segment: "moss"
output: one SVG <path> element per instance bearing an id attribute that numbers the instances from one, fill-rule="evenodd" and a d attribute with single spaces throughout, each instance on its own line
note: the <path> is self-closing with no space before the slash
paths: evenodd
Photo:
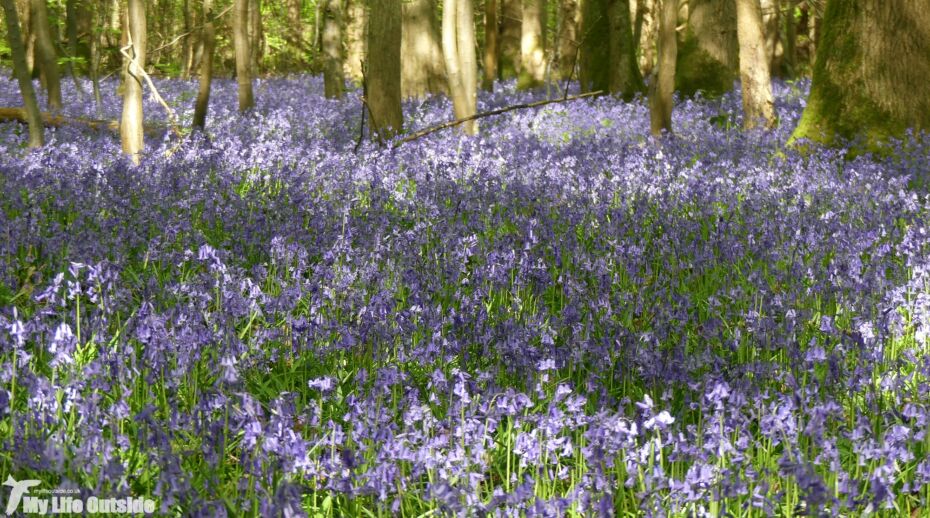
<path id="1" fill-rule="evenodd" d="M 679 43 L 675 77 L 675 89 L 683 95 L 690 97 L 701 91 L 705 97 L 717 97 L 731 90 L 738 75 L 736 71 L 729 69 L 726 65 L 715 59 L 705 51 L 699 48 L 696 39 L 688 36 L 684 41 Z"/>

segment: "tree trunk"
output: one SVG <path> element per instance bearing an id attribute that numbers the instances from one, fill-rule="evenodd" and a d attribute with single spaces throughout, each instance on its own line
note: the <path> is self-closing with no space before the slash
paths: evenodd
<path id="1" fill-rule="evenodd" d="M 609 92 L 619 94 L 626 100 L 631 100 L 635 94 L 644 91 L 644 85 L 639 70 L 636 58 L 636 50 L 633 39 L 629 0 L 608 0 L 608 18 L 610 30 L 608 45 L 609 63 L 608 80 Z"/>
<path id="2" fill-rule="evenodd" d="M 522 5 L 521 0 L 501 0 L 501 18 L 499 22 L 500 30 L 500 50 L 499 73 L 500 79 L 508 79 L 517 77 L 521 70 L 521 43 L 522 21 Z"/>
<path id="3" fill-rule="evenodd" d="M 209 106 L 209 100 L 211 91 L 213 58 L 215 45 L 215 28 L 213 20 L 213 0 L 203 0 L 203 16 L 202 43 L 203 47 L 200 65 L 199 91 L 196 101 L 193 122 L 193 127 L 202 131 L 205 129 L 205 122 Z"/>
<path id="4" fill-rule="evenodd" d="M 362 64 L 366 60 L 368 38 L 367 34 L 368 16 L 365 0 L 348 0 L 348 20 L 346 32 L 346 44 L 347 52 L 345 58 L 344 71 L 347 76 L 357 83 L 361 83 L 363 79 Z"/>
<path id="5" fill-rule="evenodd" d="M 485 37 L 484 60 L 484 73 L 482 85 L 483 89 L 491 91 L 498 76 L 499 62 L 498 64 L 500 50 L 499 45 L 498 0 L 485 0 Z"/>
<path id="6" fill-rule="evenodd" d="M 183 29 L 184 35 L 182 39 L 183 43 L 182 48 L 182 63 L 181 78 L 187 80 L 190 76 L 193 60 L 194 52 L 193 17 L 191 11 L 190 0 L 183 0 L 182 8 L 183 12 Z"/>
<path id="7" fill-rule="evenodd" d="M 287 26 L 289 37 L 289 46 L 294 57 L 294 64 L 301 68 L 304 61 L 303 24 L 301 14 L 301 0 L 287 0 Z M 340 4 L 340 14 L 342 11 L 342 4 Z"/>
<path id="8" fill-rule="evenodd" d="M 400 57 L 402 24 L 402 6 L 400 0 L 370 0 L 371 12 L 368 36 L 368 45 L 369 53 L 366 91 L 367 101 L 371 116 L 371 132 L 381 138 L 392 136 L 402 131 L 401 86 L 401 61 Z"/>
<path id="9" fill-rule="evenodd" d="M 573 71 L 578 63 L 579 33 L 580 9 L 579 0 L 561 0 L 559 6 L 561 23 L 557 37 L 558 54 L 559 56 L 558 65 L 560 77 L 564 79 L 573 76 Z"/>
<path id="10" fill-rule="evenodd" d="M 31 0 L 34 29 L 36 37 L 36 45 L 40 68 L 44 78 L 44 83 L 47 93 L 48 106 L 53 111 L 59 111 L 62 107 L 60 76 L 57 62 L 57 58 L 49 24 L 46 0 Z"/>
<path id="11" fill-rule="evenodd" d="M 829 144 L 841 138 L 863 137 L 864 141 L 855 145 L 855 149 L 882 150 L 887 138 L 902 136 L 907 128 L 930 130 L 930 38 L 928 34 L 930 15 L 926 0 L 830 0 L 825 10 L 808 102 L 791 140 L 806 138 Z"/>
<path id="12" fill-rule="evenodd" d="M 580 34 L 579 65 L 578 75 L 582 91 L 607 91 L 610 86 L 610 55 L 608 43 L 610 39 L 610 26 L 607 0 L 581 0 Z"/>
<path id="13" fill-rule="evenodd" d="M 740 54 L 739 58 L 744 116 L 743 127 L 751 130 L 761 124 L 768 128 L 774 127 L 776 123 L 770 73 L 760 4 L 759 0 L 737 0 L 738 37 L 740 46 Z"/>
<path id="14" fill-rule="evenodd" d="M 26 62 L 25 50 L 19 24 L 17 11 L 13 0 L 0 0 L 4 8 L 8 42 L 12 53 L 14 73 L 18 81 L 27 117 L 29 132 L 29 138 L 28 145 L 34 148 L 44 146 L 44 129 L 37 101 Z"/>
<path id="15" fill-rule="evenodd" d="M 401 50 L 402 60 L 401 90 L 403 98 L 420 97 L 433 93 L 445 92 L 445 71 L 436 16 L 435 0 L 410 0 L 403 2 L 403 21 Z"/>
<path id="16" fill-rule="evenodd" d="M 522 7 L 521 58 L 522 68 L 520 72 L 519 88 L 530 88 L 540 85 L 544 79 L 546 70 L 545 45 L 545 24 L 546 0 L 523 0 Z"/>
<path id="17" fill-rule="evenodd" d="M 443 6 L 442 29 L 442 44 L 449 84 L 449 90 L 453 103 L 454 112 L 457 119 L 469 117 L 476 113 L 476 71 L 477 65 L 474 52 L 474 33 L 471 13 L 472 5 L 470 0 L 447 0 Z M 477 131 L 477 121 L 469 121 L 462 125 L 463 132 L 474 135 Z"/>
<path id="18" fill-rule="evenodd" d="M 16 0 L 15 4 L 20 24 L 20 29 L 24 46 L 24 50 L 27 67 L 30 78 L 35 78 L 37 74 L 37 70 L 35 64 L 35 37 L 33 29 L 33 18 L 32 13 L 31 0 Z"/>
<path id="19" fill-rule="evenodd" d="M 329 98 L 342 98 L 344 94 L 345 82 L 342 67 L 343 60 L 342 51 L 342 0 L 325 0 L 323 30 L 324 80 L 325 96 Z"/>
<path id="20" fill-rule="evenodd" d="M 144 0 L 128 0 L 125 30 L 127 45 L 132 44 L 126 51 L 132 60 L 124 59 L 123 98 L 123 106 L 120 129 L 121 142 L 123 151 L 131 157 L 134 163 L 138 164 L 140 160 L 140 155 L 144 147 L 143 108 L 143 79 L 142 75 L 146 62 L 146 53 L 147 33 Z"/>
<path id="21" fill-rule="evenodd" d="M 100 56 L 99 48 L 101 40 L 104 31 L 92 30 L 90 40 L 89 74 L 91 79 L 96 112 L 98 117 L 101 117 L 103 109 L 99 78 Z M 96 27 L 96 22 L 102 18 L 95 9 L 90 11 L 91 23 L 91 27 Z"/>
<path id="22" fill-rule="evenodd" d="M 738 76 L 739 66 L 739 46 L 737 34 L 735 0 L 689 0 L 688 28 L 677 56 L 676 87 L 683 95 L 690 96 L 699 91 L 711 96 L 719 95 L 732 89 L 734 82 Z"/>
<path id="23" fill-rule="evenodd" d="M 780 75 L 783 68 L 784 54 L 784 47 L 781 35 L 781 21 L 780 8 L 781 0 L 761 0 L 760 4 L 761 20 L 763 31 L 767 61 L 771 75 Z"/>
<path id="24" fill-rule="evenodd" d="M 663 131 L 672 132 L 671 118 L 673 105 L 673 97 L 677 50 L 677 43 L 676 30 L 678 10 L 678 0 L 656 0 L 660 5 L 657 74 L 655 84 L 650 86 L 652 90 L 651 103 L 651 131 L 654 136 L 661 136 Z"/>
<path id="25" fill-rule="evenodd" d="M 66 0 L 66 31 L 68 55 L 69 60 L 67 69 L 70 75 L 74 76 L 77 74 L 76 69 L 76 64 L 74 60 L 78 57 L 78 11 L 77 0 Z"/>
<path id="26" fill-rule="evenodd" d="M 640 51 L 638 61 L 641 77 L 647 77 L 652 75 L 655 64 L 656 54 L 656 45 L 658 25 L 656 21 L 655 6 L 655 0 L 632 0 L 631 5 L 635 12 L 633 42 Z"/>
<path id="27" fill-rule="evenodd" d="M 250 47 L 250 43 L 248 31 L 249 9 L 250 0 L 234 0 L 234 6 L 232 20 L 233 36 L 235 52 L 237 82 L 238 86 L 238 103 L 240 112 L 245 112 L 254 107 L 254 97 L 252 85 Z"/>
<path id="28" fill-rule="evenodd" d="M 261 0 L 249 0 L 248 12 L 249 14 L 248 24 L 249 46 L 249 59 L 252 78 L 261 74 L 261 66 L 263 55 L 263 47 L 264 37 L 261 10 Z"/>
<path id="29" fill-rule="evenodd" d="M 795 76 L 797 68 L 797 23 L 794 16 L 797 0 L 787 0 L 787 14 L 784 19 L 785 23 L 785 71 L 787 76 L 791 77 Z"/>

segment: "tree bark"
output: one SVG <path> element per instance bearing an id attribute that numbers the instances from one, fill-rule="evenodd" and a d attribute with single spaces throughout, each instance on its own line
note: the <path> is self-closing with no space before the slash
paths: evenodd
<path id="1" fill-rule="evenodd" d="M 500 33 L 500 46 L 499 79 L 507 79 L 517 77 L 521 70 L 522 5 L 521 0 L 500 0 L 501 4 Z"/>
<path id="2" fill-rule="evenodd" d="M 238 88 L 238 104 L 240 112 L 245 112 L 254 107 L 254 97 L 252 85 L 250 47 L 250 42 L 248 30 L 249 10 L 250 0 L 234 0 L 234 6 L 232 16 L 232 23 L 236 65 L 236 72 Z"/>
<path id="3" fill-rule="evenodd" d="M 632 0 L 631 5 L 635 12 L 633 41 L 639 50 L 638 65 L 642 77 L 649 77 L 653 72 L 656 56 L 656 45 L 658 25 L 656 21 L 655 6 L 655 0 Z"/>
<path id="4" fill-rule="evenodd" d="M 401 90 L 403 98 L 422 97 L 432 93 L 440 93 L 445 91 L 446 79 L 439 32 L 437 24 L 435 0 L 411 0 L 403 2 L 403 21 L 401 50 L 402 62 Z"/>
<path id="5" fill-rule="evenodd" d="M 343 98 L 345 87 L 345 81 L 342 66 L 343 61 L 342 50 L 342 0 L 325 0 L 324 13 L 324 21 L 322 38 L 323 42 L 324 68 L 324 90 L 326 98 Z"/>
<path id="6" fill-rule="evenodd" d="M 124 59 L 123 96 L 123 107 L 120 128 L 121 143 L 123 151 L 132 158 L 133 162 L 138 164 L 140 160 L 140 154 L 144 148 L 143 107 L 143 79 L 142 75 L 146 62 L 146 55 L 147 33 L 144 0 L 128 0 L 128 6 L 125 27 L 127 45 L 132 44 L 127 51 L 132 60 Z"/>
<path id="7" fill-rule="evenodd" d="M 263 55 L 263 44 L 264 40 L 263 25 L 261 11 L 261 0 L 249 0 L 248 10 L 249 14 L 248 24 L 250 68 L 252 77 L 260 76 L 261 71 L 261 66 Z"/>
<path id="8" fill-rule="evenodd" d="M 746 130 L 762 125 L 767 128 L 775 127 L 776 122 L 769 65 L 760 2 L 759 0 L 737 0 L 738 37 L 740 48 L 739 60 L 744 118 L 743 125 Z"/>
<path id="9" fill-rule="evenodd" d="M 558 62 L 559 74 L 561 78 L 567 78 L 573 75 L 573 71 L 577 64 L 579 41 L 579 26 L 581 14 L 579 0 L 561 0 L 559 5 L 561 22 L 557 39 L 558 52 L 559 58 Z"/>
<path id="10" fill-rule="evenodd" d="M 194 50 L 194 41 L 193 18 L 191 11 L 190 0 L 183 0 L 182 6 L 183 16 L 183 24 L 182 29 L 184 32 L 181 57 L 182 61 L 181 78 L 185 80 L 189 78 L 193 64 Z"/>
<path id="11" fill-rule="evenodd" d="M 49 24 L 46 0 L 32 0 L 31 3 L 36 45 L 40 69 L 44 79 L 44 83 L 47 93 L 48 106 L 53 112 L 62 109 L 62 101 L 60 75 L 57 62 L 57 58 Z"/>
<path id="12" fill-rule="evenodd" d="M 787 0 L 787 14 L 784 19 L 785 23 L 785 71 L 787 76 L 792 77 L 795 75 L 797 67 L 797 24 L 794 14 L 797 3 L 797 0 Z"/>
<path id="13" fill-rule="evenodd" d="M 401 86 L 401 61 L 400 57 L 402 22 L 402 6 L 400 0 L 370 0 L 371 13 L 368 34 L 368 47 L 369 51 L 366 93 L 368 106 L 371 116 L 371 132 L 381 138 L 390 137 L 402 131 Z"/>
<path id="14" fill-rule="evenodd" d="M 825 10 L 809 99 L 792 139 L 806 138 L 829 144 L 857 137 L 864 139 L 854 144 L 854 150 L 882 150 L 888 138 L 902 136 L 907 128 L 930 130 L 930 38 L 928 34 L 930 15 L 926 0 L 830 0 Z"/>
<path id="15" fill-rule="evenodd" d="M 610 31 L 608 43 L 609 66 L 608 75 L 609 92 L 620 95 L 626 100 L 631 100 L 635 94 L 644 91 L 644 85 L 636 59 L 636 50 L 633 39 L 629 0 L 608 0 L 608 18 Z"/>
<path id="16" fill-rule="evenodd" d="M 449 89 L 456 118 L 460 119 L 470 117 L 476 113 L 476 72 L 477 64 L 474 52 L 475 47 L 471 0 L 447 0 L 443 6 L 442 29 L 442 45 L 449 85 Z M 472 120 L 462 124 L 463 131 L 468 134 L 477 134 L 477 122 Z"/>
<path id="17" fill-rule="evenodd" d="M 12 53 L 14 73 L 18 81 L 25 109 L 29 130 L 29 136 L 28 145 L 34 148 L 44 146 L 44 129 L 35 92 L 33 88 L 26 61 L 25 51 L 16 8 L 13 0 L 0 0 L 4 9 L 8 42 Z"/>
<path id="18" fill-rule="evenodd" d="M 301 14 L 301 0 L 287 0 L 287 25 L 289 37 L 289 46 L 294 57 L 294 63 L 300 68 L 304 61 L 304 48 L 303 25 Z M 342 7 L 340 4 L 340 12 L 342 12 Z"/>
<path id="19" fill-rule="evenodd" d="M 677 41 L 676 30 L 678 10 L 678 0 L 656 0 L 660 5 L 657 74 L 655 84 L 651 86 L 652 92 L 650 109 L 651 119 L 651 131 L 654 136 L 661 136 L 663 131 L 672 132 L 671 118 L 673 106 L 674 81 L 677 55 Z"/>
<path id="20" fill-rule="evenodd" d="M 684 95 L 690 96 L 699 91 L 711 96 L 720 95 L 732 89 L 734 82 L 738 76 L 739 66 L 739 46 L 737 34 L 735 0 L 689 0 L 688 26 L 677 56 L 676 88 Z"/>
<path id="21" fill-rule="evenodd" d="M 348 21 L 346 31 L 346 44 L 347 52 L 345 58 L 344 69 L 345 75 L 357 83 L 361 83 L 363 79 L 362 64 L 365 60 L 368 52 L 367 46 L 368 42 L 367 30 L 368 24 L 368 14 L 364 0 L 348 0 Z"/>
<path id="22" fill-rule="evenodd" d="M 545 77 L 546 68 L 545 47 L 545 22 L 546 0 L 523 0 L 522 8 L 521 59 L 522 67 L 520 74 L 519 87 L 526 88 L 536 87 L 542 83 Z"/>
<path id="23" fill-rule="evenodd" d="M 484 59 L 484 73 L 482 85 L 483 89 L 488 90 L 493 90 L 494 82 L 498 78 L 499 61 L 499 34 L 498 11 L 498 4 L 497 0 L 485 0 L 485 36 Z"/>
<path id="24" fill-rule="evenodd" d="M 213 0 L 203 0 L 203 16 L 202 43 L 203 47 L 200 68 L 199 89 L 196 101 L 193 122 L 193 127 L 202 131 L 205 129 L 205 123 L 208 110 L 211 91 L 213 58 L 215 45 L 215 28 L 213 18 Z"/>

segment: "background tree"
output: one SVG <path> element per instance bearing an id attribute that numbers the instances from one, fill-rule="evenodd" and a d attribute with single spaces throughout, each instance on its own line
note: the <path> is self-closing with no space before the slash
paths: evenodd
<path id="1" fill-rule="evenodd" d="M 250 53 L 250 40 L 248 31 L 249 9 L 250 0 L 234 0 L 234 6 L 232 18 L 233 38 L 235 50 L 236 74 L 238 89 L 238 103 L 240 112 L 244 112 L 254 107 L 254 98 L 251 75 L 252 63 Z"/>
<path id="2" fill-rule="evenodd" d="M 577 64 L 579 41 L 578 26 L 580 19 L 580 9 L 579 0 L 560 0 L 559 5 L 561 23 L 557 34 L 558 70 L 560 78 L 567 78 L 573 75 L 573 70 Z"/>
<path id="3" fill-rule="evenodd" d="M 48 10 L 45 0 L 31 0 L 32 18 L 36 40 L 36 47 L 42 81 L 47 93 L 47 99 L 49 107 L 53 112 L 62 109 L 62 99 L 60 79 L 56 52 L 48 17 Z"/>
<path id="4" fill-rule="evenodd" d="M 494 81 L 498 78 L 499 48 L 499 34 L 498 11 L 498 4 L 497 0 L 485 0 L 485 36 L 484 59 L 484 75 L 482 81 L 482 87 L 487 90 L 493 90 Z"/>
<path id="5" fill-rule="evenodd" d="M 367 101 L 371 117 L 371 128 L 373 133 L 382 137 L 390 137 L 402 130 L 401 90 L 401 55 L 402 8 L 400 0 L 370 0 L 371 9 L 368 33 L 368 66 L 366 91 Z"/>
<path id="6" fill-rule="evenodd" d="M 678 0 L 658 0 L 659 8 L 659 26 L 657 74 L 654 85 L 649 85 L 652 91 L 650 107 L 652 135 L 660 136 L 663 131 L 672 131 L 671 119 L 673 104 L 674 81 L 677 53 L 677 43 L 676 30 L 678 10 Z"/>
<path id="7" fill-rule="evenodd" d="M 678 49 L 676 69 L 676 89 L 686 96 L 690 96 L 699 91 L 712 96 L 719 95 L 732 89 L 734 81 L 738 78 L 739 64 L 739 46 L 737 33 L 735 0 L 689 0 L 687 24 L 682 43 Z"/>
<path id="8" fill-rule="evenodd" d="M 475 56 L 474 22 L 472 16 L 472 5 L 470 0 L 444 0 L 442 20 L 442 46 L 449 83 L 449 89 L 456 118 L 464 118 L 476 114 L 477 90 L 477 62 Z M 477 131 L 477 121 L 469 121 L 462 125 L 463 132 L 474 135 Z"/>
<path id="9" fill-rule="evenodd" d="M 519 87 L 526 88 L 537 86 L 544 80 L 546 71 L 545 36 L 545 28 L 546 0 L 522 0 L 521 51 L 521 70 L 519 74 Z"/>
<path id="10" fill-rule="evenodd" d="M 611 93 L 620 94 L 625 99 L 630 100 L 635 94 L 644 90 L 644 86 L 637 62 L 630 15 L 631 11 L 629 0 L 607 0 L 607 12 L 609 27 L 608 52 L 608 88 Z"/>
<path id="11" fill-rule="evenodd" d="M 125 17 L 124 36 L 128 48 L 125 50 L 123 81 L 123 104 L 120 128 L 121 143 L 124 153 L 128 154 L 137 165 L 140 160 L 140 155 L 144 147 L 143 120 L 143 77 L 146 59 L 147 31 L 144 0 L 129 0 Z"/>
<path id="12" fill-rule="evenodd" d="M 8 44 L 11 50 L 13 61 L 13 68 L 20 88 L 29 129 L 29 135 L 28 146 L 35 148 L 44 146 L 44 130 L 35 92 L 31 80 L 26 60 L 24 43 L 20 29 L 16 7 L 13 0 L 1 0 L 6 22 Z"/>
<path id="13" fill-rule="evenodd" d="M 507 79 L 517 77 L 521 69 L 521 45 L 522 23 L 522 0 L 500 0 L 501 8 L 501 16 L 499 21 L 500 33 L 500 46 L 499 75 L 500 79 Z"/>
<path id="14" fill-rule="evenodd" d="M 203 0 L 202 12 L 204 20 L 201 39 L 203 47 L 200 68 L 199 87 L 193 119 L 193 128 L 204 130 L 211 91 L 213 60 L 215 43 L 215 32 L 213 6 L 213 0 Z"/>
<path id="15" fill-rule="evenodd" d="M 402 42 L 401 46 L 402 64 L 401 88 L 403 97 L 421 97 L 431 93 L 439 93 L 445 91 L 446 87 L 445 69 L 437 23 L 435 0 L 405 0 L 403 4 Z"/>
<path id="16" fill-rule="evenodd" d="M 368 22 L 368 12 L 366 7 L 365 0 L 348 0 L 348 17 L 346 32 L 346 50 L 344 68 L 345 75 L 357 83 L 362 82 L 362 64 L 366 58 L 368 38 L 367 32 Z"/>
<path id="17" fill-rule="evenodd" d="M 649 77 L 653 72 L 656 56 L 656 44 L 658 27 L 655 10 L 655 0 L 631 0 L 631 7 L 633 11 L 633 41 L 638 50 L 638 60 L 641 77 Z"/>
<path id="18" fill-rule="evenodd" d="M 324 94 L 330 98 L 340 98 L 344 95 L 345 81 L 342 67 L 343 59 L 342 34 L 342 0 L 320 0 L 326 2 L 323 11 L 323 32 L 322 36 L 324 67 Z"/>
<path id="19" fill-rule="evenodd" d="M 762 20 L 761 8 L 759 0 L 737 0 L 738 33 L 740 49 L 740 71 L 744 117 L 744 127 L 749 130 L 761 124 L 769 128 L 774 127 L 776 122 L 768 58 Z"/>
<path id="20" fill-rule="evenodd" d="M 805 138 L 831 144 L 838 138 L 864 137 L 865 148 L 878 149 L 887 138 L 902 136 L 906 128 L 930 129 L 930 11 L 926 0 L 830 0 L 826 7 L 809 99 L 792 139 Z"/>

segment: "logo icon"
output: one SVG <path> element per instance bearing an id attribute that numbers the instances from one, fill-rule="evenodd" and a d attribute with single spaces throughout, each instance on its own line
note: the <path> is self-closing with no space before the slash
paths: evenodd
<path id="1" fill-rule="evenodd" d="M 5 515 L 12 515 L 18 508 L 24 494 L 29 492 L 29 488 L 39 485 L 42 482 L 30 479 L 26 480 L 18 481 L 9 476 L 7 478 L 3 485 L 12 487 L 5 511 Z"/>

